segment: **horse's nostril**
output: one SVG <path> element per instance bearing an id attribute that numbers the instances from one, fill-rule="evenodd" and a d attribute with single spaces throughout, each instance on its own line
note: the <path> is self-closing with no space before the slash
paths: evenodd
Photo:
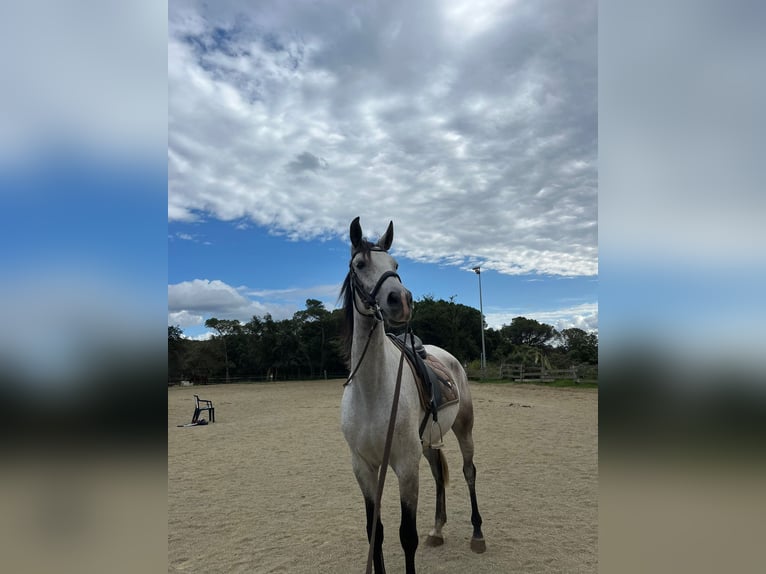
<path id="1" fill-rule="evenodd" d="M 398 293 L 394 291 L 390 292 L 387 298 L 389 305 L 400 305 L 401 301 L 400 297 Z"/>

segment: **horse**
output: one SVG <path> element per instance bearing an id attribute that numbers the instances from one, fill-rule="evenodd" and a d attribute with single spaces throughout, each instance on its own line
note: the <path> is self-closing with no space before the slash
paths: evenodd
<path id="1" fill-rule="evenodd" d="M 341 289 L 340 298 L 343 302 L 346 352 L 352 372 L 344 388 L 341 406 L 341 429 L 350 450 L 352 469 L 365 501 L 367 537 L 372 546 L 374 573 L 385 574 L 382 550 L 384 531 L 379 515 L 373 529 L 378 474 L 381 467 L 401 352 L 385 333 L 384 322 L 397 329 L 408 325 L 413 309 L 412 294 L 403 284 L 397 272 L 398 262 L 388 253 L 393 241 L 393 221 L 375 244 L 364 239 L 358 216 L 350 225 L 351 255 L 348 272 Z M 426 414 L 419 400 L 414 373 L 408 368 L 401 371 L 401 388 L 390 452 L 390 466 L 398 478 L 401 509 L 399 536 L 404 553 L 407 574 L 415 574 L 415 555 L 419 541 L 416 523 L 419 486 L 419 462 L 421 454 L 428 460 L 436 485 L 436 505 L 434 525 L 425 541 L 428 546 L 438 546 L 444 544 L 443 527 L 447 521 L 445 489 L 449 476 L 447 461 L 438 445 L 421 439 L 419 427 Z M 466 374 L 458 360 L 445 350 L 431 345 L 425 345 L 426 350 L 445 366 L 458 390 L 459 400 L 455 408 L 438 411 L 438 421 L 445 434 L 451 428 L 457 439 L 463 460 L 463 473 L 469 489 L 473 530 L 470 546 L 475 553 L 483 553 L 486 549 L 475 489 L 476 475 L 472 430 L 474 422 L 472 401 Z"/>

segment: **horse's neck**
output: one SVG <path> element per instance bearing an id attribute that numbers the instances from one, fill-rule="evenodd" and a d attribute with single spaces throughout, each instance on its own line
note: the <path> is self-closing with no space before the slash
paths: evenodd
<path id="1" fill-rule="evenodd" d="M 370 334 L 374 319 L 368 318 L 356 313 L 354 327 L 354 336 L 351 351 L 352 365 L 360 365 L 354 377 L 356 383 L 360 386 L 364 393 L 378 393 L 382 386 L 390 383 L 390 363 L 387 359 L 388 343 L 383 323 L 377 324 Z M 365 353 L 364 349 L 369 337 L 370 340 Z"/>

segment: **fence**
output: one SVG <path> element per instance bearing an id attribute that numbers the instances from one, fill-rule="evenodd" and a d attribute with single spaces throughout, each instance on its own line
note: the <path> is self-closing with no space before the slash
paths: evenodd
<path id="1" fill-rule="evenodd" d="M 516 365 L 512 364 L 502 364 L 500 367 L 499 378 L 509 378 L 515 381 L 524 382 L 552 382 L 556 380 L 571 380 L 575 382 L 580 382 L 580 378 L 575 368 L 571 367 L 567 369 L 547 369 L 542 366 L 538 366 L 532 367 L 521 364 Z"/>
<path id="2" fill-rule="evenodd" d="M 180 385 L 185 386 L 189 384 L 193 385 L 222 384 L 269 382 L 300 380 L 315 380 L 338 379 L 344 379 L 348 376 L 348 372 L 332 372 L 324 371 L 321 376 L 317 376 L 311 377 L 307 375 L 303 376 L 277 376 L 277 377 L 266 375 L 230 376 L 228 379 L 224 376 L 209 376 L 205 375 L 201 376 L 187 377 L 187 379 L 176 379 L 168 380 L 168 386 Z"/>
<path id="3" fill-rule="evenodd" d="M 596 383 L 598 379 L 598 365 L 582 365 L 574 366 L 564 369 L 547 369 L 538 365 L 532 365 L 501 363 L 490 363 L 486 365 L 486 370 L 483 374 L 477 360 L 466 366 L 468 377 L 472 379 L 507 379 L 519 382 L 551 382 L 559 380 L 568 380 L 578 383 Z"/>

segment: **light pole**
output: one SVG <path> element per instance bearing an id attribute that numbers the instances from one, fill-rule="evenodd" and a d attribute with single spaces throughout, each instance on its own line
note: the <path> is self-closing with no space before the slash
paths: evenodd
<path id="1" fill-rule="evenodd" d="M 480 266 L 472 267 L 472 269 L 479 277 L 480 311 L 481 317 L 481 335 L 482 347 L 481 364 L 482 376 L 485 376 L 486 372 L 486 352 L 485 348 L 484 327 L 483 304 L 482 299 L 481 276 L 481 270 Z"/>

